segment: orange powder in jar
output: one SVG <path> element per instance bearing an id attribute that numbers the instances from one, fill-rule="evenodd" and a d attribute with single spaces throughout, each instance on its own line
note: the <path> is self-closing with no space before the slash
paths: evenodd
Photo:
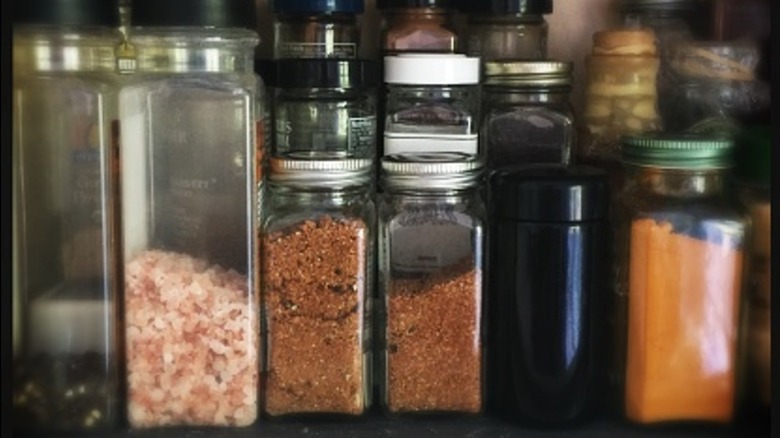
<path id="1" fill-rule="evenodd" d="M 634 422 L 647 423 L 683 420 L 726 422 L 731 421 L 736 388 L 736 350 L 742 270 L 742 251 L 731 242 L 710 242 L 674 232 L 671 223 L 640 218 L 632 223 L 631 235 L 625 406 L 627 417 Z"/>

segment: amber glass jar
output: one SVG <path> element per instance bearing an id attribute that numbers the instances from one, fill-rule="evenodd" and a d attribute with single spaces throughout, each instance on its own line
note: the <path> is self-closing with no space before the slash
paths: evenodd
<path id="1" fill-rule="evenodd" d="M 454 23 L 454 11 L 451 7 L 454 0 L 378 0 L 377 7 L 383 14 L 383 24 L 381 41 L 382 49 L 385 54 L 394 54 L 404 52 L 426 52 L 453 53 L 458 49 L 459 39 Z"/>

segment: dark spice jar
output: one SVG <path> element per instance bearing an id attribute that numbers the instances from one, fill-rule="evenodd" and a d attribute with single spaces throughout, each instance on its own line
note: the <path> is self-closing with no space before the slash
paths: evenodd
<path id="1" fill-rule="evenodd" d="M 371 405 L 371 300 L 373 287 L 375 210 L 372 198 L 372 159 L 332 159 L 312 160 L 305 156 L 291 155 L 270 158 L 268 184 L 262 231 L 262 286 L 265 316 L 266 350 L 264 411 L 270 416 L 330 415 L 337 416 L 354 416 L 363 414 Z"/>
<path id="2" fill-rule="evenodd" d="M 454 11 L 452 7 L 453 0 L 377 0 L 377 7 L 382 13 L 384 19 L 381 40 L 382 48 L 385 54 L 393 54 L 403 52 L 435 52 L 454 53 L 458 48 L 459 40 L 457 31 L 454 24 Z"/>
<path id="3" fill-rule="evenodd" d="M 494 173 L 491 179 L 491 283 L 487 299 L 489 312 L 488 345 L 490 403 L 498 413 L 514 418 L 518 416 L 533 423 L 561 423 L 585 421 L 595 412 L 605 381 L 604 359 L 606 338 L 605 307 L 609 296 L 608 205 L 608 182 L 606 174 L 599 169 L 583 166 L 568 167 L 552 164 L 507 167 Z"/>
<path id="4" fill-rule="evenodd" d="M 376 88 L 378 77 L 375 63 L 367 60 L 305 59 L 282 59 L 277 62 L 274 117 L 276 128 L 273 156 L 279 156 L 291 152 L 309 154 L 313 157 L 335 156 L 354 158 L 373 158 L 376 153 Z"/>
<path id="5" fill-rule="evenodd" d="M 420 414 L 443 413 L 478 414 L 483 408 L 482 298 L 485 256 L 486 217 L 479 190 L 484 163 L 475 155 L 451 153 L 389 155 L 382 160 L 382 183 L 384 194 L 379 205 L 380 252 L 379 263 L 382 315 L 379 319 L 381 351 L 380 387 L 385 411 L 390 414 Z"/>
<path id="6" fill-rule="evenodd" d="M 120 416 L 120 369 L 123 357 L 118 327 L 120 288 L 117 266 L 117 185 L 116 98 L 119 82 L 114 51 L 121 41 L 117 0 L 38 0 L 14 3 L 13 44 L 12 170 L 13 174 L 13 324 L 14 345 L 13 380 L 3 380 L 3 390 L 13 394 L 13 433 L 69 431 L 77 435 L 116 427 Z"/>
<path id="7" fill-rule="evenodd" d="M 274 30 L 274 59 L 295 58 L 357 58 L 360 54 L 360 31 L 356 15 L 364 12 L 364 0 L 272 0 L 272 9 L 275 15 Z"/>

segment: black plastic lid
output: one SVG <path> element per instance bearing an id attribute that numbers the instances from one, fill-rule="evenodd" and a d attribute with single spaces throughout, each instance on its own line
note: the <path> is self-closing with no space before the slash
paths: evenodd
<path id="1" fill-rule="evenodd" d="M 531 15 L 550 14 L 553 12 L 553 0 L 461 0 L 459 7 L 461 11 L 466 12 L 492 14 L 527 14 Z"/>
<path id="2" fill-rule="evenodd" d="M 352 88 L 369 87 L 378 85 L 378 75 L 376 62 L 370 60 L 354 59 L 300 59 L 282 59 L 276 60 L 277 67 L 276 72 L 276 86 L 280 88 Z"/>
<path id="3" fill-rule="evenodd" d="M 364 12 L 364 0 L 272 0 L 272 9 L 274 13 L 313 14 L 330 14 L 335 13 L 356 14 L 360 14 Z"/>
<path id="4" fill-rule="evenodd" d="M 536 165 L 513 166 L 499 169 L 490 177 L 491 201 L 497 217 L 510 220 L 540 222 L 574 222 L 605 219 L 608 213 L 609 193 L 607 173 L 599 169 L 587 166 L 567 166 L 551 164 L 538 164 Z"/>
<path id="5" fill-rule="evenodd" d="M 211 27 L 256 29 L 256 8 L 254 0 L 132 0 L 132 26 L 166 27 L 173 26 Z"/>
<path id="6" fill-rule="evenodd" d="M 455 5 L 453 0 L 377 0 L 376 4 L 377 10 L 413 8 L 451 8 Z"/>
<path id="7" fill-rule="evenodd" d="M 119 17 L 119 0 L 20 0 L 12 2 L 13 24 L 48 25 L 81 26 L 95 26 L 116 27 L 120 24 Z"/>

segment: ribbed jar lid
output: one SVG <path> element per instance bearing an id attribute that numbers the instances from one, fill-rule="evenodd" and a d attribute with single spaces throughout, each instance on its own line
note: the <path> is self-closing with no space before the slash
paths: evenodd
<path id="1" fill-rule="evenodd" d="M 462 54 L 404 53 L 392 56 L 385 56 L 384 61 L 385 74 L 384 81 L 388 84 L 411 85 L 474 85 L 479 84 L 480 72 L 480 57 L 468 57 Z"/>
<path id="2" fill-rule="evenodd" d="M 166 27 L 173 26 L 234 28 L 256 29 L 256 8 L 254 0 L 132 0 L 132 26 Z"/>
<path id="3" fill-rule="evenodd" d="M 476 187 L 480 183 L 484 168 L 484 160 L 477 155 L 458 153 L 440 152 L 442 153 L 409 153 L 388 155 L 382 158 L 381 162 L 382 176 L 382 185 L 388 191 L 413 191 L 430 192 L 460 190 Z"/>
<path id="4" fill-rule="evenodd" d="M 67 26 L 96 26 L 115 27 L 119 25 L 119 0 L 23 0 L 13 2 L 11 7 L 13 16 L 12 24 Z"/>
<path id="5" fill-rule="evenodd" d="M 396 9 L 415 8 L 453 8 L 455 1 L 453 0 L 376 0 L 376 6 L 378 10 Z"/>
<path id="6" fill-rule="evenodd" d="M 272 0 L 272 10 L 275 14 L 279 12 L 286 13 L 330 14 L 334 13 L 355 14 L 360 14 L 364 12 L 364 0 Z"/>
<path id="7" fill-rule="evenodd" d="M 730 139 L 704 136 L 693 134 L 678 134 L 649 133 L 644 134 L 624 136 L 622 140 L 623 150 L 622 157 L 623 163 L 646 166 L 675 169 L 708 169 L 727 168 L 733 166 L 734 141 Z"/>
<path id="8" fill-rule="evenodd" d="M 484 63 L 485 85 L 505 85 L 550 87 L 557 86 L 571 86 L 573 67 L 573 62 L 542 61 L 502 60 Z"/>
<path id="9" fill-rule="evenodd" d="M 280 157 L 272 157 L 269 161 L 269 182 L 290 187 L 313 189 L 311 188 L 338 189 L 365 185 L 370 183 L 372 172 L 373 160 L 369 159 L 347 158 L 309 158 L 308 154 L 291 153 Z"/>
<path id="10" fill-rule="evenodd" d="M 460 0 L 459 9 L 465 12 L 493 14 L 499 15 L 502 14 L 526 14 L 530 15 L 539 14 L 551 14 L 553 11 L 553 0 Z"/>

